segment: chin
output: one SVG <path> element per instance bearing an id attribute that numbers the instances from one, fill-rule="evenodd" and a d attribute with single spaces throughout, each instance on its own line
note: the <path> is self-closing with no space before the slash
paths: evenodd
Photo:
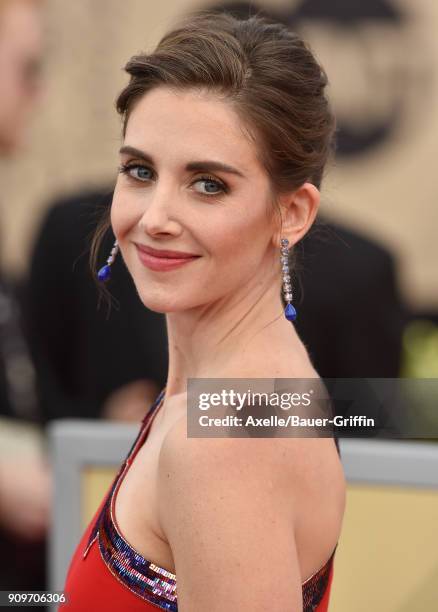
<path id="1" fill-rule="evenodd" d="M 164 291 L 161 295 L 155 294 L 155 295 L 151 292 L 141 288 L 137 288 L 138 295 L 143 305 L 150 310 L 155 312 L 164 314 L 178 311 L 186 309 L 189 306 L 180 300 L 175 300 L 172 295 L 166 295 Z"/>

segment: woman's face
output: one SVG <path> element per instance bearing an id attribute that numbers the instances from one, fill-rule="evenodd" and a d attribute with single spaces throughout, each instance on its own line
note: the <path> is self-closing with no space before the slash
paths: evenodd
<path id="1" fill-rule="evenodd" d="M 159 312 L 171 312 L 203 305 L 247 292 L 280 277 L 279 262 L 273 239 L 273 217 L 270 212 L 270 187 L 267 175 L 257 159 L 255 145 L 243 134 L 241 122 L 229 103 L 212 94 L 193 90 L 175 92 L 163 86 L 149 92 L 138 101 L 130 115 L 121 152 L 121 168 L 116 185 L 111 211 L 111 222 L 122 255 L 144 306 Z M 198 256 L 183 264 L 166 269 L 151 269 L 138 247 L 185 252 Z"/>

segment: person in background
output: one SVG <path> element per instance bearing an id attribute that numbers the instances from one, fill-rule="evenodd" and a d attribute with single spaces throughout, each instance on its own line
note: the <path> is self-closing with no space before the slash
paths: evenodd
<path id="1" fill-rule="evenodd" d="M 401 295 L 395 257 L 387 248 L 370 237 L 321 215 L 319 221 L 299 245 L 297 251 L 298 284 L 296 294 L 297 303 L 301 306 L 300 315 L 296 322 L 297 331 L 307 347 L 321 376 L 325 378 L 398 378 L 401 374 L 403 333 L 410 318 L 411 314 Z"/>
<path id="2" fill-rule="evenodd" d="M 0 558 L 0 590 L 44 588 L 45 575 L 44 558 L 44 537 L 48 528 L 50 501 L 50 478 L 49 469 L 42 455 L 27 456 L 21 451 L 18 458 L 11 452 L 5 450 L 7 440 L 9 449 L 20 448 L 21 435 L 19 423 L 34 422 L 38 417 L 34 394 L 32 366 L 21 326 L 21 316 L 14 285 L 0 265 L 0 415 L 0 504 L 0 548 L 3 552 Z M 43 52 L 43 19 L 41 3 L 37 0 L 0 0 L 0 158 L 11 159 L 25 147 L 28 124 L 41 93 L 40 70 Z"/>

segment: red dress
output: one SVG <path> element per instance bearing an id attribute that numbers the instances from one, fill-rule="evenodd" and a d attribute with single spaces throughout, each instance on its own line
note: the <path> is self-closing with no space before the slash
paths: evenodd
<path id="1" fill-rule="evenodd" d="M 92 609 L 119 612 L 123 610 L 149 612 L 159 609 L 178 612 L 176 575 L 147 560 L 126 542 L 121 533 L 115 520 L 114 511 L 115 498 L 123 477 L 146 438 L 148 427 L 161 404 L 165 391 L 165 387 L 160 393 L 143 420 L 139 433 L 108 492 L 83 535 L 70 564 L 64 589 L 68 601 L 58 608 L 67 612 L 82 612 Z M 302 584 L 303 612 L 327 612 L 332 579 L 335 549 L 324 566 Z"/>

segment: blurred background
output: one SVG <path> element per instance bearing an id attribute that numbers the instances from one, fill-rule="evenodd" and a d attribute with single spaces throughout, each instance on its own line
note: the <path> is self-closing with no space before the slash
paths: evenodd
<path id="1" fill-rule="evenodd" d="M 93 419 L 137 423 L 166 381 L 167 355 L 164 317 L 144 310 L 119 257 L 110 289 L 115 299 L 111 313 L 102 308 L 88 265 L 88 248 L 100 214 L 111 203 L 111 191 L 116 178 L 121 130 L 113 102 L 127 79 L 122 67 L 135 52 L 152 50 L 163 34 L 182 15 L 197 8 L 220 8 L 218 4 L 178 0 L 155 2 L 144 0 L 0 0 L 0 99 L 0 220 L 0 478 L 0 549 L 10 551 L 0 559 L 0 589 L 46 588 L 47 539 L 51 523 L 53 484 L 45 427 L 51 421 L 70 418 Z M 221 7 L 242 17 L 258 11 L 284 22 L 304 36 L 329 75 L 329 93 L 338 122 L 337 154 L 325 172 L 320 211 L 322 224 L 300 244 L 300 275 L 297 279 L 298 329 L 322 377 L 395 377 L 438 378 L 438 180 L 436 170 L 438 126 L 438 4 L 432 0 L 273 0 L 255 3 L 224 2 Z M 100 257 L 103 266 L 115 239 L 108 234 Z M 427 507 L 437 519 L 437 504 L 427 499 Z M 406 608 L 386 606 L 375 610 L 401 611 Z"/>

